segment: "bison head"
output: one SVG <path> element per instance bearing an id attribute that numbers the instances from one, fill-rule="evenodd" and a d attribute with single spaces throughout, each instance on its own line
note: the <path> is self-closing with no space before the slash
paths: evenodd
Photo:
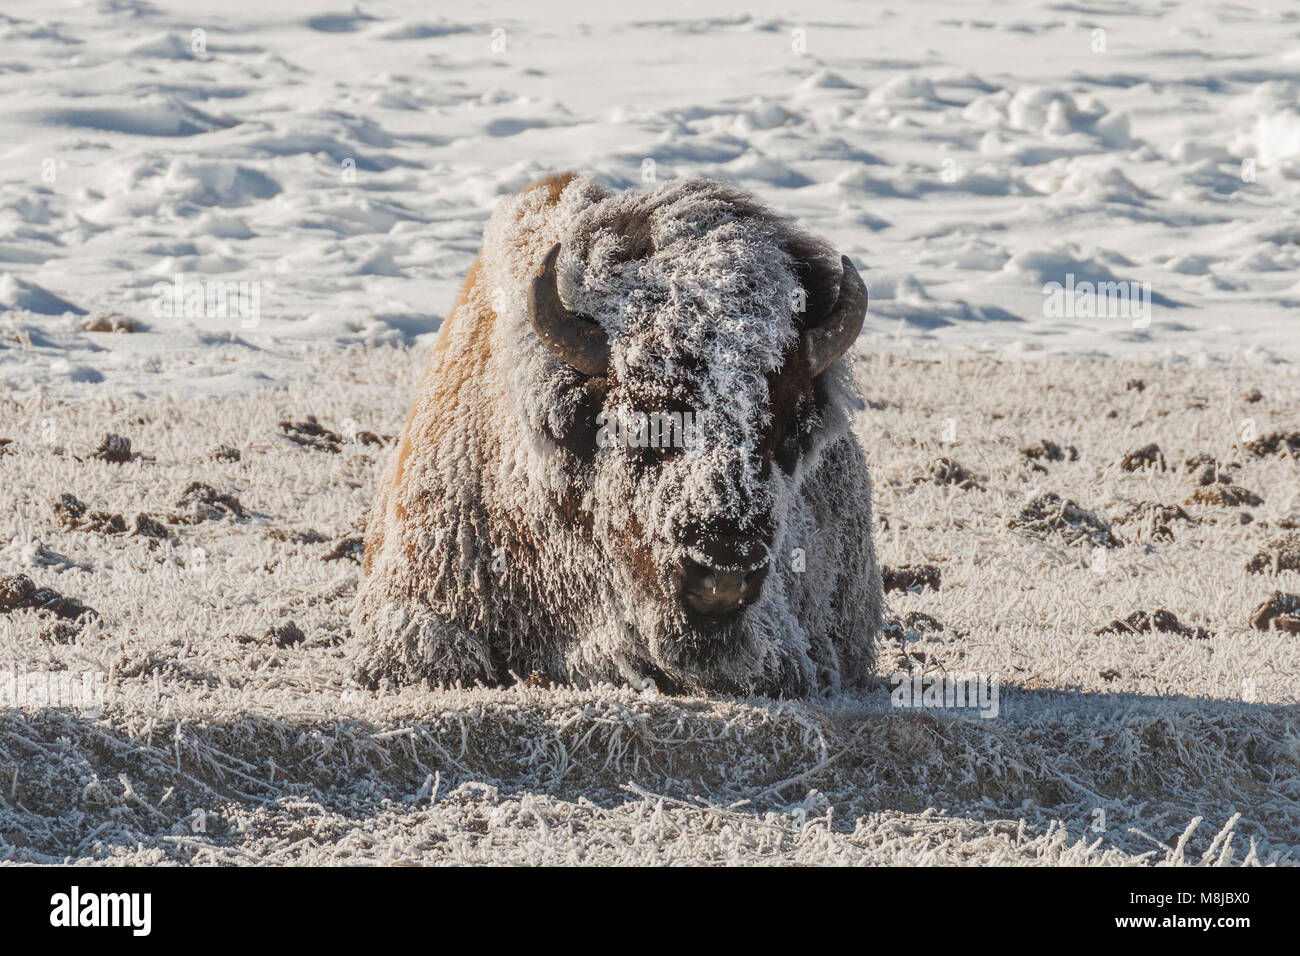
<path id="1" fill-rule="evenodd" d="M 528 294 L 529 317 L 538 338 L 556 359 L 564 412 L 552 421 L 551 436 L 570 452 L 584 511 L 590 513 L 594 536 L 628 590 L 623 620 L 643 637 L 654 663 L 669 671 L 694 673 L 746 651 L 765 597 L 783 588 L 772 568 L 788 558 L 785 539 L 791 503 L 827 439 L 846 427 L 834 376 L 825 374 L 858 336 L 867 308 L 867 290 L 853 265 L 731 187 L 713 182 L 690 181 L 592 206 L 539 263 Z"/>

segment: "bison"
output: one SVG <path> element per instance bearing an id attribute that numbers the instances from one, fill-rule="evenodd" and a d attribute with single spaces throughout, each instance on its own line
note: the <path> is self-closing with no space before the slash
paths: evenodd
<path id="1" fill-rule="evenodd" d="M 871 488 L 863 453 L 850 428 L 849 410 L 859 403 L 844 355 L 863 326 L 868 292 L 853 264 L 733 186 L 699 178 L 614 194 L 572 173 L 553 176 L 502 202 L 486 227 L 481 251 L 438 335 L 408 421 L 378 492 L 366 533 L 362 580 L 352 613 L 359 677 L 367 683 L 496 684 L 536 672 L 581 686 L 607 681 L 677 693 L 795 696 L 860 688 L 870 676 L 884 603 L 871 523 Z"/>

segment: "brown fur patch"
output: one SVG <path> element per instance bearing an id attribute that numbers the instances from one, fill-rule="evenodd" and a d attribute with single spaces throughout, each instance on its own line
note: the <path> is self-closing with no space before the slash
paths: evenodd
<path id="1" fill-rule="evenodd" d="M 473 263 L 435 341 L 405 428 L 400 439 L 391 483 L 381 490 L 375 512 L 382 513 L 390 503 L 397 523 L 404 523 L 408 517 L 404 502 L 410 499 L 414 490 L 407 487 L 408 463 L 421 449 L 440 442 L 456 419 L 453 413 L 467 385 L 473 378 L 487 374 L 491 350 L 491 337 L 496 318 L 489 295 L 481 288 L 482 262 L 480 254 Z M 528 187 L 525 192 L 545 189 L 550 204 L 555 204 L 578 174 L 568 171 L 551 175 Z M 362 564 L 364 573 L 369 573 L 376 555 L 382 549 L 386 530 L 392 523 L 386 519 L 376 523 L 366 538 Z"/>
<path id="2" fill-rule="evenodd" d="M 524 189 L 525 193 L 544 188 L 548 190 L 548 197 L 552 203 L 558 201 L 565 188 L 579 175 L 573 171 L 564 171 L 548 176 Z"/>

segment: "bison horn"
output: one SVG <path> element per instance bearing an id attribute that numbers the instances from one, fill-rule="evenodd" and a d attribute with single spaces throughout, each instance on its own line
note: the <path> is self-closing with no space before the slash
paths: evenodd
<path id="1" fill-rule="evenodd" d="M 602 328 L 593 321 L 566 308 L 559 295 L 555 265 L 562 245 L 557 242 L 548 252 L 531 283 L 528 297 L 529 317 L 538 337 L 549 350 L 564 362 L 586 376 L 601 377 L 606 374 L 609 360 L 609 348 L 608 337 Z"/>
<path id="2" fill-rule="evenodd" d="M 847 256 L 843 256 L 841 281 L 837 299 L 826 319 L 803 332 L 803 341 L 813 376 L 821 374 L 854 343 L 862 328 L 868 305 L 868 291 L 858 272 Z"/>

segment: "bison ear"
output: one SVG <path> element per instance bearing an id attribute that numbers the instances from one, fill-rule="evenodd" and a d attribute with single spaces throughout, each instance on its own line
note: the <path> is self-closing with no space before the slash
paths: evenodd
<path id="1" fill-rule="evenodd" d="M 609 359 L 608 337 L 602 328 L 589 318 L 570 311 L 564 304 L 559 294 L 556 265 L 562 244 L 556 243 L 546 254 L 530 285 L 528 299 L 530 321 L 540 340 L 550 351 L 567 364 L 589 377 L 604 377 L 607 371 Z"/>

